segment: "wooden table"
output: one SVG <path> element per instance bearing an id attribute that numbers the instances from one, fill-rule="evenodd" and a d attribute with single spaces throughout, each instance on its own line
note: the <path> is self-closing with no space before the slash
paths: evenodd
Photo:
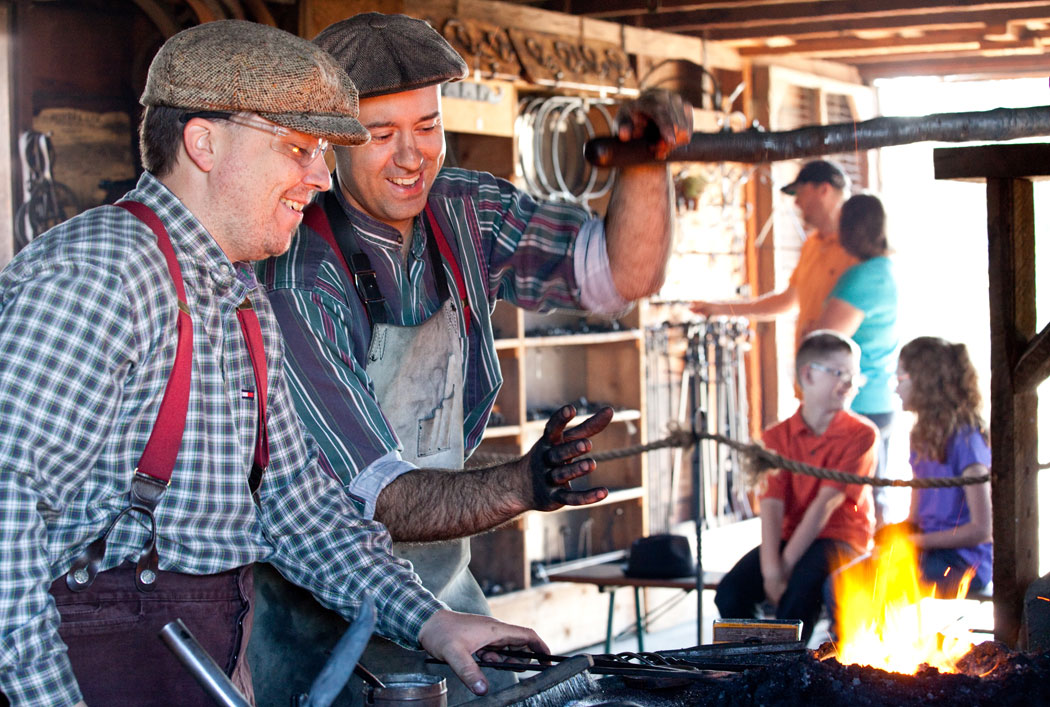
<path id="1" fill-rule="evenodd" d="M 609 591 L 609 605 L 606 638 L 604 646 L 605 653 L 611 653 L 613 630 L 615 595 L 616 590 L 622 587 L 632 587 L 634 591 L 636 633 L 639 652 L 644 652 L 644 623 L 645 616 L 642 606 L 640 590 L 646 587 L 679 589 L 688 592 L 697 589 L 697 579 L 694 575 L 669 579 L 643 578 L 626 576 L 623 562 L 596 565 L 559 572 L 551 572 L 548 576 L 550 580 L 595 585 L 602 592 Z M 703 574 L 703 589 L 714 589 L 724 576 L 723 572 L 705 572 Z"/>

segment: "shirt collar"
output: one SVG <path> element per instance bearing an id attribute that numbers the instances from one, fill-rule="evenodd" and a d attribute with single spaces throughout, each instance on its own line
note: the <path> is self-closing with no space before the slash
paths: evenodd
<path id="1" fill-rule="evenodd" d="M 832 419 L 824 433 L 818 436 L 807 424 L 802 416 L 802 408 L 800 406 L 795 413 L 787 420 L 788 432 L 791 437 L 798 437 L 807 436 L 817 438 L 833 438 L 839 436 L 840 430 L 848 414 L 843 410 L 838 411 Z"/>
<path id="2" fill-rule="evenodd" d="M 183 256 L 179 258 L 180 264 L 187 287 L 204 287 L 210 284 L 215 293 L 226 294 L 239 301 L 258 285 L 249 263 L 231 263 L 216 241 L 181 200 L 153 175 L 148 172 L 144 172 L 133 190 L 126 195 L 128 199 L 142 202 L 156 213 L 165 227 L 176 251 Z M 197 277 L 190 276 L 194 265 Z"/>
<path id="3" fill-rule="evenodd" d="M 343 209 L 361 240 L 380 248 L 395 250 L 400 250 L 402 239 L 401 233 L 391 226 L 375 219 L 366 213 L 352 205 L 343 192 L 339 182 L 337 174 L 333 174 L 333 189 L 338 202 Z M 413 228 L 418 229 L 418 218 Z"/>

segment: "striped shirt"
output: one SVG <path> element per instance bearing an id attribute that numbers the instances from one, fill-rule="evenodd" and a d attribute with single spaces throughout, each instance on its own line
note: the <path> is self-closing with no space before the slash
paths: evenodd
<path id="1" fill-rule="evenodd" d="M 472 316 L 468 334 L 460 313 L 460 336 L 465 341 L 464 374 L 464 448 L 468 456 L 479 444 L 502 380 L 490 314 L 498 298 L 526 309 L 540 311 L 562 308 L 617 312 L 628 305 L 615 291 L 605 252 L 603 223 L 584 208 L 570 204 L 536 201 L 506 181 L 485 173 L 449 168 L 440 172 L 429 194 L 429 204 L 463 274 Z M 372 333 L 365 309 L 338 258 L 321 236 L 303 226 L 287 254 L 256 266 L 286 339 L 290 385 L 301 418 L 322 449 L 322 460 L 343 483 L 366 517 L 371 517 L 378 492 L 394 477 L 414 467 L 399 459 L 400 444 L 377 402 L 364 364 Z M 352 224 L 359 248 L 368 256 L 385 300 L 388 324 L 410 327 L 424 322 L 442 306 L 426 247 L 427 232 L 416 218 L 406 268 L 401 259 L 401 233 L 350 205 L 338 189 L 334 190 Z M 444 264 L 451 295 L 462 298 L 449 265 Z"/>
<path id="2" fill-rule="evenodd" d="M 0 275 L 0 533 L 0 689 L 17 705 L 74 704 L 81 696 L 57 631 L 60 619 L 46 589 L 128 504 L 132 475 L 153 425 L 175 357 L 177 308 L 174 288 L 152 231 L 121 208 L 99 207 L 80 215 L 33 241 Z M 280 335 L 268 303 L 249 265 L 231 264 L 209 234 L 175 196 L 147 172 L 127 197 L 152 207 L 168 230 L 183 273 L 194 329 L 193 372 L 185 432 L 170 485 L 156 509 L 160 569 L 196 574 L 215 573 L 258 561 L 271 561 L 283 574 L 350 619 L 366 590 L 376 598 L 382 632 L 413 646 L 423 623 L 442 605 L 424 590 L 406 564 L 390 556 L 390 538 L 380 524 L 362 519 L 334 479 L 319 468 L 315 443 L 302 432 L 285 383 Z M 268 367 L 270 464 L 262 481 L 260 506 L 254 504 L 247 486 L 256 429 L 257 401 L 241 394 L 256 387 L 249 354 L 236 319 L 236 307 L 247 296 L 252 300 L 262 325 Z M 148 536 L 144 520 L 130 513 L 110 533 L 102 570 L 137 557 Z"/>

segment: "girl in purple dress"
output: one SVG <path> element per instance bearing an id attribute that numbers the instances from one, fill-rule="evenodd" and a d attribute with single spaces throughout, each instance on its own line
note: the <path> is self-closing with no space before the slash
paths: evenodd
<path id="1" fill-rule="evenodd" d="M 915 422 L 911 432 L 910 461 L 915 478 L 988 476 L 991 462 L 987 428 L 980 414 L 981 401 L 976 373 L 965 346 L 933 337 L 920 337 L 905 345 L 900 353 L 897 371 L 897 391 L 905 410 L 915 414 Z M 927 581 L 936 584 L 941 591 L 954 594 L 965 573 L 972 570 L 971 590 L 984 588 L 991 580 L 992 530 L 990 482 L 961 486 L 913 489 L 908 523 L 912 525 L 910 537 L 918 549 L 921 574 Z"/>

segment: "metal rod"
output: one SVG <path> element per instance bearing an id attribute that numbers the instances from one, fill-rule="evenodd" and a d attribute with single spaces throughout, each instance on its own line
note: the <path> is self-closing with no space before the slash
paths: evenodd
<path id="1" fill-rule="evenodd" d="M 163 626 L 159 634 L 161 639 L 200 684 L 207 694 L 218 704 L 227 707 L 251 707 L 249 703 L 225 673 L 198 642 L 181 620 L 177 619 Z"/>
<path id="2" fill-rule="evenodd" d="M 689 144 L 673 149 L 665 162 L 724 162 L 761 163 L 855 151 L 927 141 L 964 142 L 979 140 L 1001 141 L 1024 137 L 1050 135 L 1050 105 L 1016 109 L 999 108 L 987 111 L 934 114 L 916 117 L 880 117 L 864 121 L 821 126 L 811 126 L 789 131 L 769 132 L 750 130 L 742 132 L 694 133 Z M 587 160 L 598 167 L 617 167 L 656 162 L 648 144 L 642 141 L 620 142 L 615 136 L 589 140 L 583 151 Z"/>
<path id="3" fill-rule="evenodd" d="M 374 601 L 370 595 L 365 595 L 356 618 L 337 643 L 330 656 L 310 687 L 308 698 L 302 702 L 303 707 L 329 707 L 343 689 L 368 643 L 372 635 L 377 619 Z"/>
<path id="4" fill-rule="evenodd" d="M 541 693 L 587 670 L 593 666 L 593 659 L 588 655 L 578 655 L 543 670 L 532 677 L 522 680 L 518 683 L 496 693 L 475 699 L 470 704 L 474 707 L 506 707 Z"/>

